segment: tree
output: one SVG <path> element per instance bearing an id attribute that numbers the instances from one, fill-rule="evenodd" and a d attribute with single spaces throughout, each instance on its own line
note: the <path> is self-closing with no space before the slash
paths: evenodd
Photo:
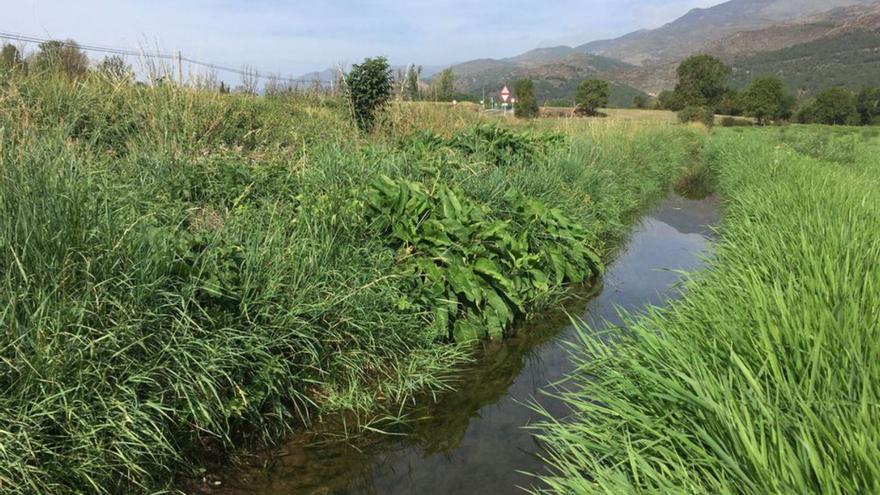
<path id="1" fill-rule="evenodd" d="M 353 65 L 351 70 L 345 78 L 345 83 L 355 123 L 362 132 L 371 132 L 374 128 L 376 113 L 382 109 L 390 99 L 392 94 L 392 72 L 385 57 L 377 57 L 375 58 L 366 58 L 363 63 Z"/>
<path id="2" fill-rule="evenodd" d="M 725 92 L 727 81 L 732 73 L 731 69 L 720 60 L 713 56 L 704 54 L 689 57 L 682 62 L 677 69 L 678 82 L 675 91 L 682 100 L 685 106 L 709 106 L 714 107 L 719 103 Z"/>
<path id="3" fill-rule="evenodd" d="M 454 82 L 455 78 L 453 70 L 451 68 L 447 68 L 440 73 L 436 78 L 434 82 L 434 97 L 436 101 L 452 101 L 454 90 Z"/>
<path id="4" fill-rule="evenodd" d="M 38 52 L 34 55 L 33 62 L 30 66 L 39 71 L 58 72 L 63 73 L 72 79 L 81 77 L 87 73 L 89 62 L 87 55 L 79 49 L 79 46 L 72 40 L 61 41 L 51 40 L 40 44 Z"/>
<path id="5" fill-rule="evenodd" d="M 717 112 L 724 115 L 737 116 L 742 115 L 743 111 L 741 96 L 736 90 L 727 87 L 717 107 Z"/>
<path id="6" fill-rule="evenodd" d="M 0 69 L 16 69 L 22 67 L 22 60 L 20 52 L 16 46 L 11 44 L 4 44 L 0 50 Z"/>
<path id="7" fill-rule="evenodd" d="M 127 65 L 122 57 L 117 55 L 110 56 L 106 56 L 98 66 L 98 72 L 109 79 L 116 81 L 128 80 L 132 74 L 131 67 Z"/>
<path id="8" fill-rule="evenodd" d="M 603 81 L 598 79 L 589 79 L 581 82 L 576 89 L 575 94 L 576 113 L 594 116 L 598 114 L 597 109 L 603 106 L 607 105 L 610 93 L 610 85 L 607 81 Z"/>
<path id="9" fill-rule="evenodd" d="M 539 113 L 539 109 L 535 95 L 534 85 L 532 81 L 528 79 L 520 79 L 514 83 L 514 93 L 516 100 L 514 111 L 515 116 L 519 118 L 536 118 Z"/>
<path id="10" fill-rule="evenodd" d="M 805 109 L 801 113 L 808 122 L 830 125 L 841 125 L 858 123 L 859 117 L 856 98 L 851 91 L 841 88 L 832 88 L 825 90 L 818 94 L 814 101 Z"/>
<path id="11" fill-rule="evenodd" d="M 741 95 L 741 100 L 746 115 L 755 118 L 760 125 L 765 125 L 773 121 L 790 118 L 795 101 L 794 97 L 786 92 L 782 82 L 777 78 L 771 76 L 757 77 Z"/>
<path id="12" fill-rule="evenodd" d="M 413 63 L 409 69 L 406 77 L 405 92 L 406 98 L 411 101 L 416 101 L 420 99 L 420 82 L 422 70 L 422 66 L 416 67 Z"/>
<path id="13" fill-rule="evenodd" d="M 633 98 L 632 105 L 635 109 L 644 109 L 648 107 L 649 103 L 648 98 L 644 95 L 638 95 Z"/>
<path id="14" fill-rule="evenodd" d="M 673 91 L 667 91 L 662 91 L 658 96 L 657 102 L 658 108 L 677 112 L 681 110 L 685 107 L 685 103 L 679 94 Z"/>
<path id="15" fill-rule="evenodd" d="M 871 125 L 880 124 L 880 88 L 865 88 L 860 91 L 857 97 L 857 109 L 860 119 L 861 125 Z"/>

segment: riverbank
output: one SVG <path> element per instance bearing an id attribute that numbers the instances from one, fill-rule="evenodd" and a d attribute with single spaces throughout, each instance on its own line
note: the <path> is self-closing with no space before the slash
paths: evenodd
<path id="1" fill-rule="evenodd" d="M 687 297 L 667 308 L 628 321 L 629 336 L 607 340 L 585 327 L 580 334 L 577 371 L 570 376 L 578 387 L 558 394 L 571 410 L 566 421 L 551 420 L 537 429 L 555 474 L 542 477 L 552 493 L 875 493 L 880 491 L 880 429 L 876 420 L 880 398 L 880 325 L 880 183 L 877 135 L 861 130 L 796 127 L 780 129 L 715 131 L 706 149 L 706 161 L 724 199 L 724 229 L 709 268 L 687 283 Z"/>
<path id="2" fill-rule="evenodd" d="M 465 228 L 482 221 L 529 236 L 535 270 L 515 283 L 522 302 L 502 301 L 518 321 L 559 300 L 576 277 L 592 278 L 591 253 L 608 259 L 646 206 L 664 195 L 705 135 L 687 127 L 589 123 L 558 129 L 491 125 L 471 112 L 394 107 L 374 136 L 362 137 L 352 128 L 341 100 L 309 97 L 270 99 L 172 88 L 141 88 L 93 79 L 77 81 L 21 77 L 6 79 L 0 89 L 0 262 L 4 267 L 0 297 L 0 321 L 6 330 L 0 338 L 0 436 L 0 491 L 7 493 L 137 493 L 167 488 L 175 473 L 197 471 L 204 461 L 273 442 L 324 414 L 347 411 L 364 417 L 425 392 L 448 389 L 450 373 L 470 355 L 452 341 L 462 333 L 412 292 L 424 277 L 408 263 L 420 238 L 392 244 L 375 191 L 385 176 L 402 190 L 438 203 L 455 197 L 471 214 Z M 474 302 L 473 318 L 506 315 L 500 304 Z M 509 287 L 481 260 L 480 269 L 495 287 Z M 487 319 L 503 334 L 510 325 Z M 558 261 L 540 254 L 560 249 Z"/>

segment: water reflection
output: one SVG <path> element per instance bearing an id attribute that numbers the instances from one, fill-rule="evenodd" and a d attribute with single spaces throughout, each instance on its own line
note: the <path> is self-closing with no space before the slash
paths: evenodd
<path id="1" fill-rule="evenodd" d="M 565 415 L 563 404 L 538 392 L 573 369 L 563 342 L 572 340 L 574 331 L 564 311 L 554 311 L 529 324 L 518 336 L 501 344 L 486 344 L 477 363 L 464 372 L 459 391 L 442 396 L 439 401 L 412 412 L 413 417 L 423 418 L 406 426 L 405 436 L 367 436 L 352 443 L 317 442 L 314 436 L 299 436 L 252 467 L 231 473 L 216 493 L 300 494 L 305 493 L 374 494 L 493 494 L 522 493 L 520 487 L 533 485 L 534 480 L 520 471 L 539 472 L 544 467 L 535 455 L 541 449 L 523 426 L 541 419 L 523 403 L 535 400 L 555 415 Z M 640 225 L 615 263 L 608 270 L 601 293 L 587 302 L 583 298 L 566 308 L 572 315 L 581 312 L 583 320 L 594 327 L 620 324 L 618 310 L 635 311 L 677 296 L 681 272 L 700 269 L 710 246 L 711 227 L 719 222 L 715 199 L 696 201 L 673 196 L 655 209 Z"/>

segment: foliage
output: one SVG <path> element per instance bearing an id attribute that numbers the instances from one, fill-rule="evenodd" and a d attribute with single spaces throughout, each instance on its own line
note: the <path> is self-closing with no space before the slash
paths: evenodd
<path id="1" fill-rule="evenodd" d="M 741 93 L 741 99 L 746 116 L 755 118 L 759 124 L 764 125 L 774 121 L 787 119 L 791 116 L 795 101 L 794 96 L 787 94 L 781 81 L 774 77 L 765 76 L 757 78 Z"/>
<path id="2" fill-rule="evenodd" d="M 432 86 L 435 101 L 451 101 L 455 90 L 455 75 L 451 68 L 447 68 L 437 75 Z"/>
<path id="3" fill-rule="evenodd" d="M 113 81 L 125 81 L 131 79 L 133 74 L 130 66 L 126 64 L 124 59 L 120 56 L 116 55 L 106 56 L 98 66 L 97 69 L 99 73 Z"/>
<path id="4" fill-rule="evenodd" d="M 679 93 L 672 91 L 662 91 L 658 96 L 657 104 L 660 109 L 668 110 L 678 112 L 685 108 L 686 105 L 684 100 Z"/>
<path id="5" fill-rule="evenodd" d="M 741 116 L 744 112 L 742 95 L 735 90 L 730 88 L 726 88 L 725 92 L 716 108 L 717 113 L 730 116 Z"/>
<path id="6" fill-rule="evenodd" d="M 880 487 L 880 426 L 872 419 L 880 396 L 880 366 L 876 319 L 880 290 L 880 242 L 880 173 L 876 161 L 877 137 L 866 139 L 849 129 L 841 133 L 858 141 L 856 156 L 864 159 L 841 166 L 792 152 L 767 129 L 716 131 L 709 148 L 710 162 L 725 200 L 723 228 L 708 269 L 687 282 L 683 301 L 627 319 L 626 331 L 609 335 L 581 329 L 577 355 L 578 368 L 556 393 L 571 409 L 570 421 L 548 420 L 542 427 L 541 440 L 554 471 L 542 477 L 548 493 L 675 493 L 718 494 L 817 493 L 828 494 L 877 493 Z M 797 133 L 839 134 L 829 129 L 808 128 Z"/>
<path id="7" fill-rule="evenodd" d="M 751 121 L 746 119 L 729 116 L 724 116 L 721 121 L 721 127 L 734 127 L 749 126 L 753 125 Z"/>
<path id="8" fill-rule="evenodd" d="M 75 41 L 71 40 L 61 41 L 54 40 L 41 43 L 38 51 L 28 65 L 30 69 L 37 71 L 52 72 L 60 72 L 72 79 L 83 77 L 88 71 L 89 63 L 87 55 L 81 50 Z"/>
<path id="9" fill-rule="evenodd" d="M 730 67 L 714 56 L 704 54 L 692 56 L 681 62 L 677 69 L 678 82 L 674 90 L 685 106 L 705 106 L 714 107 L 719 104 L 725 93 L 727 81 L 732 72 Z"/>
<path id="10" fill-rule="evenodd" d="M 595 79 L 590 79 L 582 82 L 578 87 L 575 93 L 576 112 L 588 115 L 596 115 L 599 108 L 607 105 L 610 91 L 610 84 L 606 81 Z"/>
<path id="11" fill-rule="evenodd" d="M 864 88 L 857 94 L 857 112 L 859 113 L 861 125 L 880 125 L 880 88 Z"/>
<path id="12" fill-rule="evenodd" d="M 825 36 L 817 40 L 777 50 L 737 58 L 731 62 L 735 70 L 730 82 L 732 86 L 739 88 L 747 86 L 754 77 L 767 75 L 779 77 L 789 92 L 796 92 L 802 97 L 813 97 L 823 90 L 832 87 L 839 87 L 858 92 L 861 88 L 876 86 L 880 78 L 880 66 L 877 62 L 876 48 L 880 45 L 880 30 L 864 30 L 860 29 L 831 36 Z"/>
<path id="13" fill-rule="evenodd" d="M 410 101 L 418 101 L 421 97 L 420 81 L 422 70 L 422 66 L 417 67 L 413 63 L 407 70 L 405 81 L 405 97 Z"/>
<path id="14" fill-rule="evenodd" d="M 20 51 L 18 49 L 15 45 L 8 43 L 4 43 L 0 52 L 0 69 L 17 69 L 22 67 L 23 63 Z"/>
<path id="15" fill-rule="evenodd" d="M 435 337 L 463 342 L 489 337 L 500 340 L 517 317 L 527 314 L 544 295 L 566 283 L 577 283 L 600 275 L 602 263 L 594 252 L 587 247 L 585 230 L 567 218 L 560 210 L 548 208 L 540 202 L 515 193 L 507 195 L 507 218 L 496 215 L 486 207 L 442 184 L 429 188 L 419 183 L 382 177 L 373 183 L 367 202 L 377 226 L 398 252 L 403 277 L 413 282 L 413 286 L 399 303 L 404 308 L 416 306 L 423 312 L 431 312 L 430 329 Z"/>
<path id="16" fill-rule="evenodd" d="M 525 79 L 515 81 L 513 93 L 516 100 L 514 107 L 516 117 L 521 118 L 529 119 L 538 117 L 539 111 L 539 107 L 535 95 L 534 85 L 531 80 Z"/>
<path id="17" fill-rule="evenodd" d="M 711 128 L 714 124 L 715 117 L 714 110 L 708 107 L 690 106 L 678 112 L 678 118 L 681 123 L 699 122 Z"/>
<path id="18" fill-rule="evenodd" d="M 649 104 L 649 100 L 647 96 L 643 95 L 638 95 L 633 98 L 632 104 L 633 108 L 640 109 L 644 109 L 648 108 Z"/>
<path id="19" fill-rule="evenodd" d="M 815 99 L 804 106 L 798 113 L 797 120 L 802 123 L 817 123 L 829 125 L 857 125 L 860 119 L 855 95 L 848 90 L 841 88 L 832 88 L 823 91 L 817 95 Z"/>
<path id="20" fill-rule="evenodd" d="M 510 190 L 532 199 L 584 229 L 579 235 L 604 258 L 611 256 L 646 206 L 668 191 L 688 150 L 702 135 L 679 126 L 567 125 L 565 136 L 498 125 L 499 131 L 468 130 L 481 122 L 479 114 L 445 105 L 413 104 L 394 106 L 390 112 L 418 109 L 417 129 L 441 132 L 404 139 L 411 127 L 380 128 L 366 139 L 358 133 L 343 98 L 264 98 L 167 85 L 151 88 L 91 76 L 73 80 L 53 74 L 11 73 L 0 87 L 0 325 L 0 489 L 11 494 L 156 493 L 176 491 L 172 480 L 198 471 L 206 460 L 223 463 L 231 453 L 269 444 L 325 415 L 345 411 L 360 420 L 399 416 L 401 404 L 449 387 L 450 374 L 468 355 L 462 347 L 438 342 L 426 324 L 433 314 L 406 303 L 417 280 L 402 277 L 397 252 L 366 218 L 364 198 L 377 177 L 445 187 L 501 222 L 528 216 Z M 552 215 L 529 228 L 542 252 L 567 248 L 537 234 L 551 231 Z M 564 293 L 551 291 L 531 311 L 557 302 Z"/>
<path id="21" fill-rule="evenodd" d="M 375 58 L 367 58 L 360 64 L 354 64 L 350 72 L 344 77 L 348 96 L 356 124 L 362 132 L 372 132 L 375 123 L 376 115 L 387 103 L 391 99 L 392 86 L 391 70 L 387 61 L 383 56 Z"/>

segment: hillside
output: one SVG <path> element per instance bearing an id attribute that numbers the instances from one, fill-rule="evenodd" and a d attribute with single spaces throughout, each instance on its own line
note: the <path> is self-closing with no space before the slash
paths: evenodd
<path id="1" fill-rule="evenodd" d="M 735 72 L 731 82 L 734 87 L 744 87 L 753 77 L 761 75 L 774 75 L 780 78 L 790 90 L 797 91 L 803 96 L 813 94 L 823 88 L 838 86 L 854 90 L 869 86 L 876 86 L 880 80 L 880 29 L 868 31 L 854 31 L 770 52 L 740 58 L 731 62 Z"/>
<path id="2" fill-rule="evenodd" d="M 640 31 L 615 39 L 588 43 L 575 48 L 575 50 L 614 58 L 636 65 L 650 65 L 674 62 L 703 49 L 707 44 L 745 30 L 757 29 L 842 7 L 875 3 L 876 0 L 733 0 L 710 8 L 692 10 L 680 18 L 657 29 Z"/>
<path id="3" fill-rule="evenodd" d="M 818 87 L 839 84 L 849 87 L 862 84 L 875 73 L 874 62 L 865 50 L 876 46 L 873 35 L 856 35 L 880 28 L 880 0 L 733 0 L 710 8 L 692 10 L 680 18 L 657 29 L 636 31 L 616 39 L 595 41 L 575 47 L 563 46 L 539 48 L 505 59 L 480 59 L 453 66 L 459 88 L 462 92 L 481 93 L 484 88 L 491 89 L 525 76 L 535 81 L 541 99 L 569 98 L 578 81 L 590 77 L 606 78 L 614 84 L 612 104 L 627 106 L 635 94 L 653 93 L 672 88 L 676 82 L 675 69 L 680 60 L 694 53 L 706 52 L 716 55 L 737 68 L 734 84 L 744 85 L 753 74 L 777 73 L 792 86 L 803 87 L 809 92 Z M 807 61 L 822 69 L 812 74 L 794 58 L 808 52 Z M 848 48 L 839 44 L 854 40 L 858 47 L 845 54 Z M 773 62 L 783 63 L 780 67 L 772 67 Z"/>
<path id="4" fill-rule="evenodd" d="M 777 75 L 789 84 L 792 90 L 804 89 L 806 93 L 812 93 L 818 88 L 838 85 L 855 89 L 867 84 L 876 84 L 877 79 L 870 79 L 879 69 L 869 51 L 880 47 L 880 40 L 870 32 L 880 28 L 880 3 L 871 5 L 842 8 L 792 21 L 754 30 L 742 31 L 710 44 L 700 51 L 716 55 L 735 68 L 734 86 L 742 87 L 756 75 Z M 669 63 L 646 66 L 633 66 L 609 71 L 604 75 L 612 80 L 635 87 L 647 92 L 656 92 L 674 88 L 678 61 Z"/>
<path id="5" fill-rule="evenodd" d="M 511 85 L 516 79 L 527 78 L 535 81 L 537 96 L 540 102 L 561 98 L 570 99 L 576 86 L 581 80 L 592 77 L 597 77 L 610 71 L 622 70 L 633 66 L 610 58 L 586 54 L 566 54 L 566 50 L 542 49 L 513 58 L 500 60 L 488 59 L 476 60 L 452 67 L 456 75 L 456 84 L 459 91 L 468 93 L 481 94 L 484 89 L 489 93 L 498 91 L 503 85 Z M 617 106 L 628 106 L 636 95 L 645 93 L 626 84 L 616 83 L 612 85 L 611 104 Z M 554 58 L 551 63 L 537 63 L 542 56 L 546 57 L 551 53 Z"/>

